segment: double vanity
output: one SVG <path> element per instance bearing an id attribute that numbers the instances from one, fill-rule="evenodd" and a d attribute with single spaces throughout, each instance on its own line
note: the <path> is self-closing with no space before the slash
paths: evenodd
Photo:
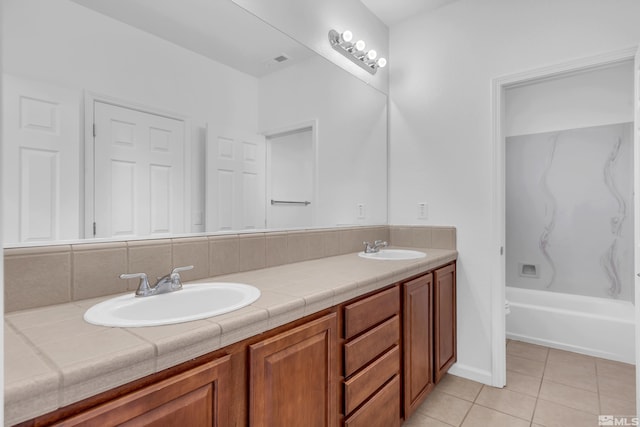
<path id="1" fill-rule="evenodd" d="M 399 425 L 406 420 L 456 360 L 455 249 L 423 248 L 382 249 L 370 254 L 353 252 L 186 282 L 180 291 L 140 298 L 126 295 L 95 298 L 6 314 L 8 346 L 23 352 L 19 358 L 8 356 L 6 369 L 19 381 L 7 382 L 5 411 L 9 425 L 112 425 L 130 422 L 147 425 L 169 425 L 179 419 L 182 425 L 293 425 L 324 426 Z M 213 289 L 227 287 L 260 296 L 248 305 L 223 314 L 161 326 L 142 326 L 149 321 L 172 323 L 176 316 L 194 314 L 185 307 L 205 300 Z M 127 316 L 129 323 L 116 327 L 92 325 L 82 318 L 100 305 L 117 321 Z M 118 300 L 134 304 L 134 310 L 117 311 Z M 132 313 L 144 314 L 132 320 Z"/>

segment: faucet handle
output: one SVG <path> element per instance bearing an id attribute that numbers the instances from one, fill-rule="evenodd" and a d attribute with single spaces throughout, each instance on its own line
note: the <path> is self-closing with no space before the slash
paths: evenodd
<path id="1" fill-rule="evenodd" d="M 138 278 L 140 279 L 138 287 L 135 293 L 137 295 L 146 295 L 151 289 L 148 280 L 147 273 L 128 273 L 126 274 L 121 274 L 119 278 L 124 279 Z"/>
<path id="2" fill-rule="evenodd" d="M 172 270 L 171 274 L 175 274 L 180 272 L 190 270 L 194 268 L 194 266 L 192 265 L 188 265 L 190 266 L 177 267 Z"/>
<path id="3" fill-rule="evenodd" d="M 173 290 L 177 290 L 182 288 L 181 278 L 179 273 L 183 271 L 185 271 L 193 269 L 195 267 L 192 265 L 189 266 L 177 267 L 173 269 L 169 276 L 171 281 L 171 285 Z"/>

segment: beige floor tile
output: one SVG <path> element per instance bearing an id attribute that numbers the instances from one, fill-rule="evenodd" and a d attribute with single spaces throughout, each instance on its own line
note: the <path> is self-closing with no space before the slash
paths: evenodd
<path id="1" fill-rule="evenodd" d="M 546 427 L 568 427 L 572 426 L 579 427 L 594 427 L 598 426 L 598 416 L 584 412 L 541 399 L 539 399 L 535 411 L 533 420 L 534 424 L 539 424 Z"/>
<path id="2" fill-rule="evenodd" d="M 606 396 L 600 395 L 600 414 L 607 415 L 617 415 L 621 416 L 628 415 L 632 415 L 636 414 L 636 404 L 635 400 L 627 399 L 622 399 Z"/>
<path id="3" fill-rule="evenodd" d="M 554 349 L 549 349 L 549 353 L 547 363 L 552 364 L 559 363 L 570 364 L 576 367 L 582 368 L 590 372 L 595 372 L 596 358 L 576 353 Z"/>
<path id="4" fill-rule="evenodd" d="M 451 425 L 435 419 L 416 412 L 412 415 L 410 419 L 405 422 L 402 426 L 405 427 L 452 427 Z"/>
<path id="5" fill-rule="evenodd" d="M 515 341 L 511 340 L 507 346 L 507 353 L 512 355 L 528 359 L 544 362 L 546 361 L 549 348 L 519 341 Z"/>
<path id="6" fill-rule="evenodd" d="M 534 397 L 511 391 L 510 390 L 484 386 L 476 400 L 476 404 L 502 412 L 522 419 L 531 420 L 534 412 L 536 402 L 536 398 Z"/>
<path id="7" fill-rule="evenodd" d="M 597 393 L 549 381 L 545 379 L 542 383 L 539 398 L 543 399 L 586 412 L 595 414 L 599 413 L 598 395 Z"/>
<path id="8" fill-rule="evenodd" d="M 520 357 L 507 354 L 506 358 L 507 370 L 508 370 L 535 377 L 542 378 L 545 366 L 543 362 L 527 359 Z"/>
<path id="9" fill-rule="evenodd" d="M 634 365 L 618 362 L 601 359 L 596 359 L 597 375 L 623 379 L 631 378 L 635 378 L 636 372 Z"/>
<path id="10" fill-rule="evenodd" d="M 596 359 L 595 357 L 579 353 L 563 350 L 553 348 L 549 348 L 549 353 L 548 360 L 553 361 L 570 362 L 584 360 L 588 360 L 595 363 Z"/>
<path id="11" fill-rule="evenodd" d="M 593 367 L 586 365 L 556 361 L 552 362 L 548 361 L 544 373 L 544 379 L 570 386 L 594 392 L 598 392 L 598 387 L 595 372 L 595 363 Z"/>
<path id="12" fill-rule="evenodd" d="M 421 414 L 455 426 L 459 426 L 465 417 L 472 404 L 471 402 L 453 396 L 436 390 L 432 392 L 422 405 L 416 411 Z"/>
<path id="13" fill-rule="evenodd" d="M 529 427 L 529 422 L 479 405 L 475 404 L 469 412 L 462 425 L 462 427 Z"/>
<path id="14" fill-rule="evenodd" d="M 440 382 L 437 386 L 437 390 L 472 402 L 476 399 L 483 385 L 477 382 L 453 375 L 447 374 Z"/>
<path id="15" fill-rule="evenodd" d="M 636 396 L 636 389 L 635 378 L 628 377 L 618 378 L 604 376 L 600 376 L 597 378 L 598 384 L 598 388 L 600 396 L 605 396 L 622 400 L 635 400 Z"/>
<path id="16" fill-rule="evenodd" d="M 636 400 L 618 399 L 614 397 L 604 396 L 600 396 L 600 414 L 619 415 L 634 415 L 636 412 Z"/>
<path id="17" fill-rule="evenodd" d="M 529 395 L 530 396 L 537 397 L 539 392 L 542 379 L 512 371 L 507 371 L 507 383 L 505 387 L 508 390 Z"/>

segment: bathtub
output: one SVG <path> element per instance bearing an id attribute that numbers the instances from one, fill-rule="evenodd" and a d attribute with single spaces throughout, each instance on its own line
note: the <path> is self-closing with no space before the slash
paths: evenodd
<path id="1" fill-rule="evenodd" d="M 506 286 L 506 296 L 511 312 L 506 317 L 506 334 L 507 338 L 623 362 L 635 364 L 635 311 L 632 303 L 624 301 L 518 288 Z"/>

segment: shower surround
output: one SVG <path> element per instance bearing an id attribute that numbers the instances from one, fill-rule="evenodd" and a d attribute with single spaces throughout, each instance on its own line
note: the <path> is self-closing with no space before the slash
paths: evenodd
<path id="1" fill-rule="evenodd" d="M 616 124 L 510 137 L 506 141 L 506 275 L 508 286 L 580 295 L 633 301 L 633 205 L 632 201 L 633 177 L 632 123 Z"/>

